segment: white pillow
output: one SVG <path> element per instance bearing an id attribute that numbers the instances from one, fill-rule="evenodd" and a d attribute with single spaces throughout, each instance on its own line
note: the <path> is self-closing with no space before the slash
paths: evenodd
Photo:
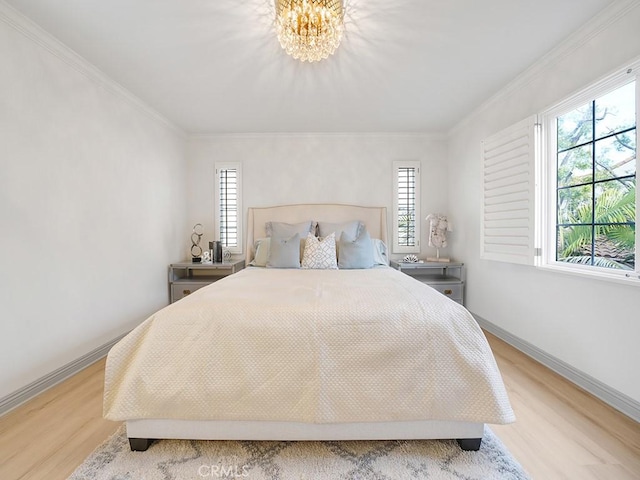
<path id="1" fill-rule="evenodd" d="M 335 238 L 335 232 L 320 240 L 309 232 L 306 241 L 301 265 L 303 269 L 337 269 L 336 243 Z"/>
<path id="2" fill-rule="evenodd" d="M 389 266 L 389 261 L 388 257 L 386 244 L 380 239 L 372 239 L 373 251 L 374 265 L 384 265 Z"/>
<path id="3" fill-rule="evenodd" d="M 255 253 L 254 258 L 250 263 L 251 266 L 266 267 L 269 255 L 270 247 L 270 238 L 260 238 L 255 241 L 254 244 Z"/>

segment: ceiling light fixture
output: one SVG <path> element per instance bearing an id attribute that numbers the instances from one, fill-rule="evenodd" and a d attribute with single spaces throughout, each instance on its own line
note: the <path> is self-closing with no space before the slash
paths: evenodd
<path id="1" fill-rule="evenodd" d="M 343 9 L 342 0 L 276 0 L 276 25 L 278 38 L 283 49 L 290 55 L 297 59 L 310 62 L 319 61 L 334 53 L 340 43 L 343 32 Z"/>

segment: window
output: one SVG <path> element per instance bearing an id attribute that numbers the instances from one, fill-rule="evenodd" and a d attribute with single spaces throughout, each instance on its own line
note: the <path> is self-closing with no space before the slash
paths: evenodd
<path id="1" fill-rule="evenodd" d="M 640 102 L 639 60 L 537 116 L 532 116 L 493 135 L 482 142 L 483 186 L 481 233 L 481 258 L 543 267 L 569 273 L 640 284 L 640 266 L 636 261 L 640 235 L 636 229 L 640 202 L 637 195 L 637 120 Z"/>
<path id="2" fill-rule="evenodd" d="M 420 247 L 420 161 L 408 161 L 406 162 L 394 162 L 394 207 L 393 252 L 398 253 L 419 253 Z"/>
<path id="3" fill-rule="evenodd" d="M 546 191 L 546 225 L 543 263 L 550 266 L 565 267 L 586 273 L 637 277 L 636 250 L 638 243 L 636 224 L 638 215 L 636 170 L 638 82 L 630 69 L 623 74 L 615 76 L 586 90 L 574 98 L 547 112 L 543 116 L 546 139 L 546 155 L 543 166 L 547 171 L 543 185 Z"/>
<path id="4" fill-rule="evenodd" d="M 216 183 L 215 193 L 216 231 L 216 240 L 220 240 L 223 246 L 229 249 L 231 253 L 242 253 L 242 232 L 241 181 L 241 165 L 238 163 L 216 163 L 215 167 Z"/>

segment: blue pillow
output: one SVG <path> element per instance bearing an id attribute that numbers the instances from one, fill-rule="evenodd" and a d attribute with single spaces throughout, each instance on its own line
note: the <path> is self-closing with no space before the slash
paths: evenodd
<path id="1" fill-rule="evenodd" d="M 284 237 L 288 238 L 297 233 L 300 235 L 300 238 L 306 238 L 308 233 L 315 235 L 317 222 L 311 221 L 302 222 L 295 224 L 291 224 L 280 222 L 270 222 L 265 222 L 265 229 L 267 237 Z"/>
<path id="2" fill-rule="evenodd" d="M 333 231 L 335 234 L 337 239 L 339 239 L 342 232 L 345 231 L 352 237 L 357 237 L 365 226 L 362 222 L 355 220 L 350 222 L 340 223 L 331 223 L 319 221 L 318 224 L 318 233 L 320 237 L 328 237 Z"/>
<path id="3" fill-rule="evenodd" d="M 338 242 L 338 253 L 339 251 L 338 266 L 341 269 L 365 269 L 372 268 L 374 263 L 372 243 L 370 236 L 365 227 L 363 227 L 360 232 L 359 236 L 355 238 L 343 231 Z"/>
<path id="4" fill-rule="evenodd" d="M 272 237 L 270 243 L 269 255 L 266 266 L 268 268 L 300 268 L 300 235 L 296 233 L 295 235 L 287 239 L 284 238 Z"/>

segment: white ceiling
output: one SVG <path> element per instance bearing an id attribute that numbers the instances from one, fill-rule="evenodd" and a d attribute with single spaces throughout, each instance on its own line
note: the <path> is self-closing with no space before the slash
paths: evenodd
<path id="1" fill-rule="evenodd" d="M 273 0 L 5 0 L 174 123 L 189 133 L 263 132 L 445 132 L 520 73 L 614 0 L 346 0 L 346 36 L 335 55 L 317 64 L 301 63 L 285 54 L 275 37 Z"/>

